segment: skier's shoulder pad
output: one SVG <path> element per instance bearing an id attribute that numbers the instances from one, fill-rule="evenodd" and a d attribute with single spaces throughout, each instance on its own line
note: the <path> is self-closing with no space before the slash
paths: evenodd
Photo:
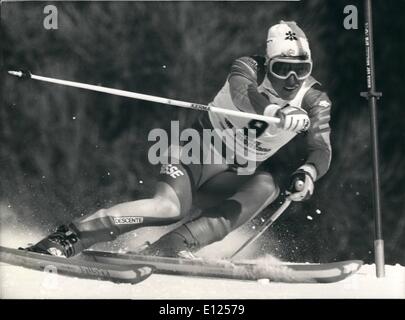
<path id="1" fill-rule="evenodd" d="M 315 83 L 306 93 L 304 97 L 304 105 L 308 110 L 309 111 L 314 108 L 319 109 L 330 109 L 332 104 L 332 103 L 328 95 L 322 87 L 322 86 L 319 82 L 315 82 Z"/>
<path id="2" fill-rule="evenodd" d="M 230 76 L 237 75 L 244 77 L 250 80 L 255 82 L 259 85 L 263 80 L 265 75 L 265 65 L 266 59 L 264 56 L 256 55 L 246 56 L 235 59 L 232 64 L 231 69 Z"/>

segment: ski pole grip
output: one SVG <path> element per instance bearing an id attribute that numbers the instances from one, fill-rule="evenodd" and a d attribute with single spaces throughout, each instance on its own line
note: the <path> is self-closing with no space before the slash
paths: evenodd
<path id="1" fill-rule="evenodd" d="M 300 180 L 297 180 L 295 183 L 294 188 L 295 186 L 295 190 L 300 191 L 302 191 L 304 189 L 304 185 L 305 185 L 304 181 Z"/>

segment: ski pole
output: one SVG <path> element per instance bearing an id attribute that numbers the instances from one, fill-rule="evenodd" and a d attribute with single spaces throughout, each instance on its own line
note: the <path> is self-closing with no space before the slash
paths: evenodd
<path id="1" fill-rule="evenodd" d="M 205 105 L 160 97 L 128 91 L 105 87 L 76 82 L 40 76 L 32 74 L 26 71 L 8 71 L 9 74 L 20 78 L 26 78 L 46 82 L 67 86 L 79 88 L 94 91 L 141 100 L 155 102 L 163 104 L 204 111 L 225 114 L 242 118 L 253 119 L 264 121 L 268 123 L 273 123 L 277 124 L 281 122 L 279 118 L 244 112 L 221 108 L 209 105 Z"/>
<path id="2" fill-rule="evenodd" d="M 261 236 L 279 217 L 284 211 L 288 208 L 292 201 L 289 197 L 287 197 L 284 202 L 277 210 L 274 214 L 269 217 L 259 229 L 257 233 L 252 236 L 237 250 L 230 256 L 230 259 L 232 259 L 236 256 L 243 250 Z M 304 182 L 300 180 L 299 180 L 297 181 L 296 182 L 295 187 L 297 191 L 301 191 L 302 190 L 304 186 Z"/>

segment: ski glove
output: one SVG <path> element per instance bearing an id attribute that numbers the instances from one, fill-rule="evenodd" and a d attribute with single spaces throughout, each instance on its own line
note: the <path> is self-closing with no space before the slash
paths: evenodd
<path id="1" fill-rule="evenodd" d="M 288 105 L 287 106 L 277 111 L 277 115 L 281 120 L 280 125 L 282 129 L 298 133 L 308 130 L 310 126 L 310 120 L 306 112 L 302 109 Z"/>
<path id="2" fill-rule="evenodd" d="M 312 196 L 314 189 L 314 181 L 316 178 L 316 169 L 311 165 L 305 165 L 301 167 L 296 171 L 292 174 L 289 187 L 287 190 L 287 194 L 292 201 L 301 201 L 308 200 Z"/>

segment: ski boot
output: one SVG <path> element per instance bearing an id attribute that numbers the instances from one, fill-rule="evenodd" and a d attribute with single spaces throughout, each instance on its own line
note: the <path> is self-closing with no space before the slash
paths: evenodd
<path id="1" fill-rule="evenodd" d="M 193 240 L 192 242 L 190 238 L 186 238 L 182 233 L 176 232 L 171 232 L 161 237 L 159 240 L 158 240 L 152 244 L 149 243 L 142 248 L 143 250 L 138 253 L 142 255 L 147 255 L 165 257 L 169 257 L 191 259 L 198 258 L 192 253 L 198 250 L 198 246 Z"/>
<path id="2" fill-rule="evenodd" d="M 190 260 L 202 260 L 202 258 L 195 255 L 192 251 L 188 250 L 182 250 L 177 253 L 177 257 L 180 258 Z"/>
<path id="3" fill-rule="evenodd" d="M 45 238 L 36 244 L 25 248 L 20 248 L 20 249 L 29 251 L 39 253 L 57 256 L 64 257 L 68 258 L 76 254 L 81 252 L 84 248 L 78 236 L 72 229 L 65 225 L 61 225 L 63 226 L 58 227 L 55 232 Z"/>

